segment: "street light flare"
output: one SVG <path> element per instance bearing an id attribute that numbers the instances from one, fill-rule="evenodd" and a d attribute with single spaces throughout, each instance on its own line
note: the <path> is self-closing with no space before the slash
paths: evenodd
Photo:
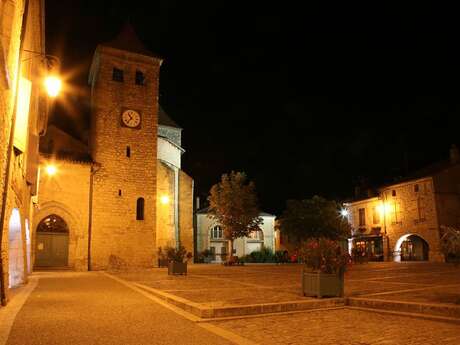
<path id="1" fill-rule="evenodd" d="M 44 81 L 47 92 L 49 96 L 54 98 L 58 95 L 62 85 L 61 81 L 58 77 L 54 76 L 48 76 Z"/>
<path id="2" fill-rule="evenodd" d="M 48 165 L 47 164 L 46 169 L 47 174 L 51 176 L 56 174 L 57 170 L 56 166 L 52 165 Z"/>

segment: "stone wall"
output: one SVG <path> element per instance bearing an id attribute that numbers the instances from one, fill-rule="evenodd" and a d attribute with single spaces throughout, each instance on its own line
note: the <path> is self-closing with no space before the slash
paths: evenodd
<path id="1" fill-rule="evenodd" d="M 385 205 L 386 219 L 387 223 L 386 227 L 390 252 L 400 250 L 397 248 L 398 240 L 409 234 L 417 235 L 426 241 L 429 246 L 429 261 L 442 261 L 443 258 L 440 252 L 439 243 L 439 225 L 436 210 L 435 192 L 432 178 L 424 178 L 390 186 L 381 190 L 382 195 Z M 397 255 L 397 253 L 392 254 Z"/>
<path id="2" fill-rule="evenodd" d="M 68 265 L 73 269 L 80 271 L 87 270 L 88 243 L 89 202 L 91 163 L 82 163 L 62 160 L 53 162 L 57 168 L 56 173 L 51 176 L 46 173 L 46 169 L 42 169 L 40 176 L 39 194 L 38 195 L 39 207 L 35 208 L 34 217 L 33 239 L 36 239 L 36 227 L 40 221 L 52 214 L 60 216 L 67 223 L 69 230 L 69 260 Z M 42 165 L 46 166 L 48 160 L 42 159 Z"/>
<path id="3" fill-rule="evenodd" d="M 175 237 L 174 214 L 174 184 L 175 178 L 173 169 L 163 162 L 159 161 L 157 165 L 157 207 L 156 230 L 156 247 L 176 246 Z M 162 202 L 162 197 L 166 197 L 168 198 L 167 202 Z"/>
<path id="4" fill-rule="evenodd" d="M 31 268 L 26 266 L 30 259 L 26 257 L 31 247 L 26 242 L 26 237 L 30 238 L 30 234 L 26 234 L 26 224 L 29 229 L 33 226 L 31 216 L 32 205 L 31 197 L 35 192 L 35 186 L 37 171 L 37 151 L 38 145 L 36 124 L 42 110 L 39 106 L 39 101 L 41 82 L 37 74 L 39 59 L 34 59 L 30 53 L 23 52 L 21 59 L 19 52 L 24 10 L 24 0 L 0 2 L 0 91 L 0 188 L 3 194 L 10 133 L 17 94 L 17 88 L 21 77 L 27 79 L 31 84 L 29 104 L 21 102 L 24 106 L 21 115 L 25 115 L 24 120 L 18 128 L 20 134 L 14 142 L 17 146 L 11 154 L 9 184 L 7 188 L 7 198 L 6 205 L 2 205 L 2 199 L 0 199 L 0 207 L 5 207 L 5 216 L 2 230 L 2 249 L 1 253 L 4 272 L 4 281 L 8 286 L 9 276 L 9 257 L 23 256 L 22 262 L 19 273 L 23 282 L 27 282 L 27 272 Z M 42 0 L 30 0 L 27 20 L 27 28 L 23 48 L 38 52 L 43 51 L 43 33 Z M 14 214 L 19 214 L 21 245 L 9 249 L 9 224 Z M 18 66 L 20 58 L 22 63 Z"/>
<path id="5" fill-rule="evenodd" d="M 378 235 L 378 231 L 384 238 L 384 250 L 387 260 L 397 259 L 402 240 L 410 235 L 417 235 L 427 242 L 429 246 L 429 261 L 443 261 L 439 246 L 439 230 L 434 187 L 432 178 L 427 177 L 385 187 L 380 190 L 380 196 L 357 201 L 348 204 L 349 220 L 355 235 Z M 359 223 L 359 209 L 365 209 L 365 225 Z"/>
<path id="6" fill-rule="evenodd" d="M 435 176 L 434 177 L 434 184 L 436 192 L 435 196 L 439 221 L 439 225 L 460 228 L 460 164 L 456 164 L 443 171 Z"/>
<path id="7" fill-rule="evenodd" d="M 194 253 L 193 224 L 193 179 L 180 169 L 179 174 L 179 223 L 180 243 L 190 252 L 194 255 L 197 255 Z"/>

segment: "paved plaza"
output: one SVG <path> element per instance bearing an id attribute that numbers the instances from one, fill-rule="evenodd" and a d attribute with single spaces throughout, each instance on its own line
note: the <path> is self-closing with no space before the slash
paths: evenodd
<path id="1" fill-rule="evenodd" d="M 263 303 L 271 303 L 312 299 L 301 296 L 301 283 L 300 278 L 302 266 L 294 264 L 280 265 L 254 265 L 231 267 L 202 264 L 198 265 L 189 265 L 188 276 L 167 276 L 167 268 L 159 268 L 129 273 L 117 272 L 118 276 L 129 281 L 133 281 L 205 306 L 230 306 Z M 413 262 L 409 263 L 370 263 L 353 265 L 345 275 L 345 296 L 350 297 L 368 297 L 410 301 L 453 304 L 460 306 L 460 266 L 440 263 L 432 263 Z"/>
<path id="2" fill-rule="evenodd" d="M 131 272 L 35 272 L 28 285 L 14 291 L 14 297 L 8 306 L 0 309 L 0 345 L 27 344 L 236 344 L 244 345 L 307 344 L 441 344 L 460 344 L 460 319 L 346 306 L 340 306 L 303 311 L 203 319 L 154 296 L 143 287 L 169 294 L 198 305 L 219 306 L 243 306 L 256 303 L 279 303 L 293 301 L 308 301 L 317 299 L 302 297 L 300 291 L 300 265 L 255 265 L 240 267 L 226 267 L 218 265 L 190 265 L 188 276 L 168 276 L 166 269 L 160 268 Z M 432 306 L 459 307 L 460 283 L 460 267 L 444 264 L 418 263 L 370 263 L 353 266 L 346 276 L 346 293 L 349 299 L 387 300 L 396 301 L 406 300 L 412 303 L 428 303 Z"/>
<path id="3" fill-rule="evenodd" d="M 288 344 L 292 345 L 319 344 L 343 344 L 364 345 L 369 344 L 422 345 L 458 345 L 460 341 L 460 326 L 452 324 L 384 314 L 347 309 L 315 311 L 284 315 L 259 317 L 248 319 L 239 319 L 215 322 L 212 323 L 260 344 L 269 345 Z"/>

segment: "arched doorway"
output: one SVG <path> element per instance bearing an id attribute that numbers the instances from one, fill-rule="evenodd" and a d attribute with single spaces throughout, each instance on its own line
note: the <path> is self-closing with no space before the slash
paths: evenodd
<path id="1" fill-rule="evenodd" d="M 36 238 L 36 244 L 35 267 L 62 267 L 68 265 L 68 253 L 69 231 L 67 224 L 62 218 L 55 214 L 52 214 L 41 220 L 37 227 Z"/>
<path id="2" fill-rule="evenodd" d="M 20 214 L 19 210 L 15 208 L 12 211 L 9 222 L 9 251 L 8 255 L 9 269 L 9 287 L 14 287 L 19 285 L 23 282 L 24 274 L 24 258 L 22 237 L 21 228 L 21 221 Z"/>
<path id="3" fill-rule="evenodd" d="M 401 237 L 397 242 L 395 248 L 395 261 L 427 261 L 429 258 L 429 246 L 427 242 L 421 237 L 417 235 L 413 234 L 408 234 Z"/>

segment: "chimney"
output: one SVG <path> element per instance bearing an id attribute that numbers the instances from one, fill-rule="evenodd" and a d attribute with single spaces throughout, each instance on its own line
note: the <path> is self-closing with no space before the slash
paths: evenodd
<path id="1" fill-rule="evenodd" d="M 454 144 L 452 144 L 450 150 L 450 160 L 451 164 L 456 164 L 460 162 L 460 156 L 459 151 L 456 145 Z"/>

